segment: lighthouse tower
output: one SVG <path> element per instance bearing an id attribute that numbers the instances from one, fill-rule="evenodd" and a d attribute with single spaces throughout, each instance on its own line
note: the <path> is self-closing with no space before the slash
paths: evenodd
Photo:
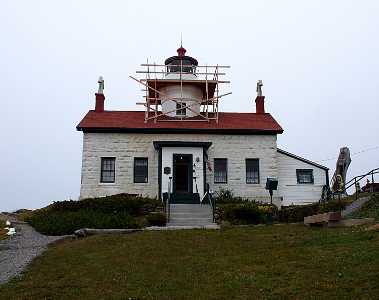
<path id="1" fill-rule="evenodd" d="M 136 103 L 146 106 L 145 123 L 152 119 L 154 122 L 163 121 L 202 121 L 209 122 L 213 120 L 218 123 L 218 100 L 222 97 L 230 94 L 219 95 L 219 83 L 229 83 L 229 81 L 220 81 L 219 77 L 226 74 L 218 72 L 222 68 L 230 68 L 227 66 L 199 66 L 198 61 L 194 58 L 186 55 L 186 50 L 181 46 L 177 51 L 177 55 L 167 58 L 164 65 L 150 64 L 149 63 L 140 65 L 147 67 L 147 71 L 140 71 L 136 73 L 146 73 L 146 79 L 139 80 L 132 77 L 131 78 L 143 84 L 146 88 L 146 102 L 140 103 Z M 158 70 L 163 68 L 160 72 Z"/>

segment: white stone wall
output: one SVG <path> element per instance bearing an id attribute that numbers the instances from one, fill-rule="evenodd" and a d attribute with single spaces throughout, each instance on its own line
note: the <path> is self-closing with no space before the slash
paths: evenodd
<path id="1" fill-rule="evenodd" d="M 294 205 L 303 205 L 317 202 L 321 198 L 323 186 L 326 184 L 326 171 L 320 168 L 289 156 L 278 152 L 278 172 L 279 176 L 278 183 L 278 191 L 282 201 L 281 200 L 283 206 Z M 297 184 L 297 176 L 296 169 L 313 169 L 314 183 L 310 184 Z"/>
<path id="2" fill-rule="evenodd" d="M 268 203 L 271 201 L 269 193 L 265 188 L 267 178 L 278 178 L 277 169 L 277 154 L 276 135 L 219 135 L 217 138 L 212 140 L 212 145 L 207 152 L 212 166 L 214 166 L 214 158 L 227 158 L 227 166 L 228 174 L 227 183 L 214 183 L 213 173 L 207 171 L 207 182 L 209 182 L 213 191 L 218 191 L 222 188 L 232 190 L 234 196 L 238 196 L 249 199 Z M 259 170 L 260 184 L 246 184 L 246 159 L 259 159 Z M 278 194 L 274 192 L 273 203 L 280 206 Z"/>
<path id="3" fill-rule="evenodd" d="M 228 158 L 228 180 L 227 184 L 214 183 L 213 173 L 206 170 L 206 179 L 210 184 L 213 191 L 217 192 L 221 188 L 233 190 L 234 195 L 259 201 L 270 202 L 269 192 L 265 190 L 266 178 L 278 178 L 276 136 L 272 135 L 227 135 L 205 134 L 147 134 L 125 133 L 84 133 L 82 170 L 81 199 L 86 197 L 103 196 L 121 193 L 137 193 L 145 196 L 158 197 L 158 167 L 159 151 L 153 147 L 153 141 L 211 142 L 212 145 L 207 152 L 213 169 L 214 163 L 214 158 Z M 101 157 L 116 157 L 115 183 L 108 184 L 100 183 Z M 148 157 L 148 183 L 134 183 L 133 174 L 134 157 Z M 245 162 L 246 158 L 259 159 L 260 184 L 246 184 L 246 167 Z M 194 161 L 201 149 L 185 147 L 179 152 L 193 154 Z M 281 206 L 278 195 L 274 192 L 274 204 Z M 203 188 L 203 183 L 198 178 L 197 181 L 198 187 Z M 196 169 L 196 173 L 203 175 L 202 169 Z M 167 181 L 162 183 L 162 189 L 166 189 Z M 199 164 L 202 168 L 203 157 L 201 152 L 201 160 Z M 162 163 L 162 173 L 166 165 Z M 171 148 L 167 153 L 173 153 Z M 161 175 L 163 180 L 166 175 Z"/>

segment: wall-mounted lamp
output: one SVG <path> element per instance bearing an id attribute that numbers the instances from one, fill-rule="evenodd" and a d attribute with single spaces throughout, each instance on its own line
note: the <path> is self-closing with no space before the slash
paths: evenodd
<path id="1" fill-rule="evenodd" d="M 196 159 L 196 162 L 200 162 L 200 158 L 198 156 Z"/>

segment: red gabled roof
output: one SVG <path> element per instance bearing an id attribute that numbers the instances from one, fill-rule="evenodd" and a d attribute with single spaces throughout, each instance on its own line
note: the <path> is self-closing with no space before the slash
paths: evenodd
<path id="1" fill-rule="evenodd" d="M 159 132 L 184 133 L 197 132 L 220 133 L 261 134 L 278 134 L 284 132 L 281 127 L 271 115 L 267 113 L 263 114 L 249 113 L 218 113 L 219 121 L 217 124 L 214 119 L 209 122 L 179 121 L 159 121 L 155 123 L 152 119 L 145 123 L 145 111 L 104 111 L 98 112 L 91 110 L 87 114 L 77 126 L 77 130 L 87 132 Z M 199 120 L 203 119 L 200 117 L 195 117 Z M 172 120 L 173 118 L 164 117 Z"/>

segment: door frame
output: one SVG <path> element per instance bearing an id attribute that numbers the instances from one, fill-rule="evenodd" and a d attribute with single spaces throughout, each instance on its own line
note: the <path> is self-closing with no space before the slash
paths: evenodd
<path id="1" fill-rule="evenodd" d="M 176 157 L 181 157 L 179 156 L 185 157 L 189 157 L 189 168 L 188 173 L 189 186 L 188 193 L 193 193 L 193 154 L 173 154 L 173 171 L 172 175 L 173 179 L 173 188 L 172 186 L 173 193 L 176 193 Z"/>

